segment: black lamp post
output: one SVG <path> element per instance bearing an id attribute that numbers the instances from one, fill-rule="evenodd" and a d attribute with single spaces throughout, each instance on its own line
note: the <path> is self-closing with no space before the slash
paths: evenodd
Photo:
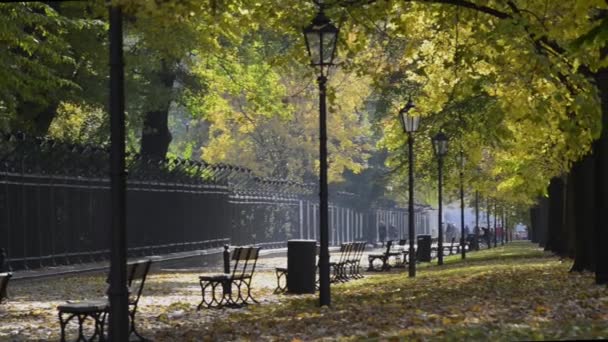
<path id="1" fill-rule="evenodd" d="M 475 232 L 474 230 L 475 238 L 475 242 L 474 247 L 475 245 L 475 250 L 478 251 L 479 249 L 479 234 L 480 230 L 479 223 L 479 192 L 480 191 L 476 190 L 475 195 Z"/>
<path id="2" fill-rule="evenodd" d="M 494 200 L 494 218 L 493 216 L 494 222 L 494 246 L 496 249 L 497 245 L 497 217 L 498 213 L 497 208 L 497 202 L 498 201 Z"/>
<path id="3" fill-rule="evenodd" d="M 330 21 L 323 12 L 322 6 L 310 25 L 303 29 L 307 50 L 311 60 L 311 66 L 315 67 L 320 72 L 317 79 L 319 87 L 319 102 L 320 114 L 319 118 L 320 150 L 319 156 L 320 160 L 320 248 L 319 270 L 320 276 L 320 306 L 329 306 L 331 302 L 330 297 L 330 273 L 328 243 L 329 239 L 328 222 L 328 194 L 327 171 L 327 138 L 326 115 L 326 92 L 327 74 L 329 67 L 333 65 L 333 60 L 335 55 L 337 39 L 339 31 Z"/>
<path id="4" fill-rule="evenodd" d="M 487 233 L 488 234 L 486 239 L 487 247 L 489 250 L 492 246 L 491 241 L 491 220 L 490 222 L 491 205 L 490 198 L 486 198 L 486 202 L 487 208 L 486 213 Z"/>
<path id="5" fill-rule="evenodd" d="M 409 201 L 408 204 L 408 228 L 409 250 L 409 264 L 408 269 L 409 273 L 409 277 L 415 277 L 416 273 L 416 262 L 414 241 L 415 239 L 414 212 L 414 176 L 413 172 L 414 164 L 414 155 L 413 148 L 414 138 L 413 134 L 417 131 L 419 123 L 419 117 L 410 115 L 409 111 L 415 107 L 411 100 L 408 101 L 404 108 L 400 110 L 399 114 L 404 132 L 406 132 L 408 136 L 408 161 L 409 165 L 408 182 Z"/>
<path id="6" fill-rule="evenodd" d="M 505 209 L 503 205 L 501 212 L 501 228 L 502 226 L 501 233 L 501 245 L 505 245 L 506 235 L 505 214 Z"/>
<path id="7" fill-rule="evenodd" d="M 465 221 L 464 214 L 465 216 L 464 207 L 464 169 L 466 161 L 463 150 L 461 148 L 460 153 L 460 187 L 461 221 L 461 237 L 460 241 L 461 249 L 461 258 L 464 259 L 466 258 L 465 243 Z"/>
<path id="8" fill-rule="evenodd" d="M 447 154 L 448 148 L 448 137 L 442 132 L 440 132 L 432 138 L 433 148 L 438 161 L 438 224 L 439 228 L 438 237 L 438 265 L 443 265 L 443 241 L 442 218 L 442 179 L 443 157 Z"/>
<path id="9" fill-rule="evenodd" d="M 111 245 L 110 284 L 108 295 L 110 304 L 109 327 L 109 341 L 119 341 L 128 339 L 129 333 L 128 302 L 128 295 L 126 271 L 127 254 L 126 213 L 126 185 L 125 140 L 124 85 L 124 75 L 123 52 L 122 11 L 119 6 L 109 5 L 110 49 L 110 102 L 111 140 L 110 163 L 111 195 Z"/>

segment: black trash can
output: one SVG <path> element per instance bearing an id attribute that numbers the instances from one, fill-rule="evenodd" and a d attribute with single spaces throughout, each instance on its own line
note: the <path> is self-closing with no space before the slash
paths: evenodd
<path id="1" fill-rule="evenodd" d="M 316 260 L 316 240 L 288 240 L 288 253 L 287 251 L 288 260 L 287 289 L 289 293 L 300 294 L 315 292 Z"/>
<path id="2" fill-rule="evenodd" d="M 431 235 L 417 235 L 417 246 L 416 255 L 417 261 L 424 262 L 431 262 Z"/>

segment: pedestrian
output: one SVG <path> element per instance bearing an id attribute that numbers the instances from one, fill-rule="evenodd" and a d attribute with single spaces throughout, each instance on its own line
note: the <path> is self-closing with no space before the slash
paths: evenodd
<path id="1" fill-rule="evenodd" d="M 389 228 L 389 235 L 388 233 L 389 239 L 396 240 L 398 236 L 398 232 L 396 227 L 392 224 L 391 224 Z"/>
<path id="2" fill-rule="evenodd" d="M 386 239 L 387 229 L 386 225 L 382 219 L 379 223 L 378 230 L 379 237 L 381 244 L 382 247 L 384 247 L 384 243 Z"/>

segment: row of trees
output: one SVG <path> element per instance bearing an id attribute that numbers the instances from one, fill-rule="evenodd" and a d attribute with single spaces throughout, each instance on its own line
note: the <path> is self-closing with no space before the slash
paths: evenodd
<path id="1" fill-rule="evenodd" d="M 423 136 L 443 129 L 452 139 L 453 158 L 448 163 L 448 188 L 458 187 L 458 152 L 462 150 L 468 161 L 465 170 L 469 190 L 480 192 L 484 198 L 501 203 L 501 207 L 517 212 L 522 220 L 526 208 L 539 202 L 549 208 L 544 218 L 534 215 L 533 226 L 544 220 L 546 227 L 535 230 L 536 235 L 546 232 L 546 248 L 576 258 L 574 270 L 595 270 L 597 283 L 608 283 L 608 255 L 601 249 L 590 247 L 608 241 L 608 228 L 601 214 L 606 211 L 608 191 L 606 178 L 608 174 L 608 85 L 606 59 L 607 4 L 603 1 L 489 1 L 419 1 L 369 2 L 358 7 L 371 9 L 361 14 L 360 21 L 368 23 L 369 30 L 383 33 L 376 43 L 389 61 L 384 70 L 386 88 L 398 96 L 411 96 L 418 105 L 417 109 L 423 118 Z M 393 153 L 387 162 L 396 168 L 403 164 L 404 137 L 394 117 L 386 121 L 387 131 L 380 143 Z M 431 185 L 435 167 L 429 139 L 418 139 L 418 172 Z M 343 1 L 344 6 L 354 6 L 355 1 Z M 404 172 L 395 181 L 403 183 Z M 347 10 L 355 17 L 355 10 Z"/>

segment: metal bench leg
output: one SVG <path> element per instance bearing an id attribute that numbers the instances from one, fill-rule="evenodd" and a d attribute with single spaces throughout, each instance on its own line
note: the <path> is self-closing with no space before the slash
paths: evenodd
<path id="1" fill-rule="evenodd" d="M 94 341 L 97 337 L 99 341 L 105 341 L 104 328 L 105 320 L 107 312 L 93 312 L 77 314 L 70 314 L 67 319 L 63 319 L 64 312 L 59 312 L 60 329 L 61 329 L 60 341 L 65 342 L 66 340 L 66 334 L 65 330 L 67 325 L 72 319 L 77 318 L 78 324 L 78 336 L 76 341 Z M 83 327 L 85 320 L 86 322 L 87 317 L 91 317 L 94 321 L 94 332 L 92 336 L 87 339 L 84 334 Z"/>
<path id="2" fill-rule="evenodd" d="M 358 260 L 356 261 L 355 262 L 355 274 L 357 279 L 359 279 L 363 278 L 363 276 L 361 272 L 361 268 L 360 261 Z"/>
<path id="3" fill-rule="evenodd" d="M 224 306 L 225 296 L 225 291 L 222 285 L 222 295 L 219 301 L 216 296 L 217 286 L 223 284 L 222 282 L 208 281 L 200 280 L 202 299 L 200 303 L 197 307 L 197 311 L 201 309 L 204 305 L 208 308 L 220 308 Z M 212 298 L 207 299 L 206 292 L 209 292 L 210 289 L 210 297 Z"/>
<path id="4" fill-rule="evenodd" d="M 73 315 L 68 318 L 68 320 L 64 321 L 63 318 L 63 312 L 59 312 L 58 314 L 60 323 L 61 334 L 60 339 L 61 342 L 65 342 L 65 328 L 67 324 L 73 317 Z"/>
<path id="5" fill-rule="evenodd" d="M 244 284 L 246 287 L 247 291 L 245 299 L 243 300 L 245 304 L 249 300 L 253 301 L 254 303 L 259 304 L 259 302 L 252 296 L 251 292 L 251 288 L 250 284 L 251 278 L 248 283 L 248 281 L 241 281 L 241 284 Z M 239 294 L 241 294 L 241 290 L 239 286 Z"/>
<path id="6" fill-rule="evenodd" d="M 129 336 L 134 335 L 136 336 L 139 341 L 148 341 L 144 337 L 140 335 L 136 328 L 135 321 L 136 308 L 135 308 L 129 313 L 130 317 L 130 329 Z"/>
<path id="7" fill-rule="evenodd" d="M 277 278 L 277 286 L 273 292 L 274 294 L 285 293 L 287 290 L 287 283 L 286 285 L 288 275 L 286 271 L 277 269 L 276 271 L 275 269 L 275 274 Z M 282 283 L 283 280 L 283 285 Z"/>
<path id="8" fill-rule="evenodd" d="M 382 270 L 389 270 L 391 268 L 388 262 L 389 261 L 389 257 L 387 256 L 381 258 L 382 262 Z"/>

